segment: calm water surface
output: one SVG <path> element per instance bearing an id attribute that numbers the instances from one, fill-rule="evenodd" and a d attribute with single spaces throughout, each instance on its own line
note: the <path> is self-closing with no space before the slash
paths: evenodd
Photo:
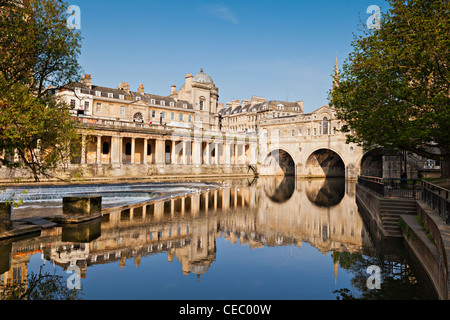
<path id="1" fill-rule="evenodd" d="M 401 241 L 384 242 L 373 238 L 365 228 L 364 222 L 355 202 L 355 184 L 340 179 L 318 180 L 297 180 L 285 178 L 261 178 L 256 180 L 246 179 L 226 180 L 224 188 L 142 205 L 143 199 L 130 197 L 128 201 L 135 202 L 130 208 L 113 210 L 100 220 L 76 227 L 60 227 L 47 230 L 37 237 L 0 243 L 0 268 L 3 297 L 7 296 L 7 285 L 25 283 L 34 275 L 48 274 L 59 278 L 61 287 L 76 285 L 77 269 L 80 275 L 79 282 L 81 289 L 76 291 L 76 297 L 83 299 L 280 299 L 296 300 L 358 298 L 363 299 L 436 299 L 428 281 Z M 370 275 L 366 270 L 370 266 L 378 266 L 381 271 L 379 289 L 371 289 L 367 286 Z M 32 210 L 45 211 L 46 205 L 55 207 L 54 203 L 40 201 L 24 204 L 30 215 Z M 116 199 L 122 206 L 124 199 Z"/>

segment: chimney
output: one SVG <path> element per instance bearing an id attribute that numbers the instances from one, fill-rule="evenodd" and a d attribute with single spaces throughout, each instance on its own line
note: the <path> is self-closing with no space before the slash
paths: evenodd
<path id="1" fill-rule="evenodd" d="M 186 75 L 185 80 L 186 87 L 188 88 L 192 86 L 192 80 L 193 78 L 192 73 L 190 73 Z"/>
<path id="2" fill-rule="evenodd" d="M 92 81 L 91 74 L 86 74 L 86 75 L 82 77 L 81 82 L 81 84 L 89 88 L 90 89 L 92 89 Z"/>
<path id="3" fill-rule="evenodd" d="M 142 95 L 144 95 L 144 85 L 142 84 L 141 83 L 139 89 L 138 87 L 138 92 Z"/>
<path id="4" fill-rule="evenodd" d="M 176 85 L 172 85 L 171 88 L 171 92 L 170 96 L 176 101 L 178 101 L 178 94 L 176 90 Z"/>
<path id="5" fill-rule="evenodd" d="M 118 87 L 119 90 L 122 90 L 128 93 L 130 93 L 130 87 L 128 82 L 124 83 L 125 82 L 121 82 Z"/>
<path id="6" fill-rule="evenodd" d="M 299 105 L 300 109 L 300 110 L 303 114 L 303 100 L 295 102 Z"/>

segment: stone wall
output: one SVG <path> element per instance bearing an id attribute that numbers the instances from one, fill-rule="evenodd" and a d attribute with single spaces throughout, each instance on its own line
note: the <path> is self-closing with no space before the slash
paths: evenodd
<path id="1" fill-rule="evenodd" d="M 207 176 L 221 176 L 253 176 L 253 171 L 249 170 L 248 166 L 243 164 L 223 165 L 217 165 L 213 166 L 209 165 L 166 165 L 122 164 L 121 166 L 89 164 L 83 165 L 71 165 L 66 170 L 60 169 L 53 173 L 54 179 L 47 179 L 43 176 L 41 181 L 62 179 L 65 180 L 104 179 L 145 179 L 170 177 L 175 178 L 191 178 Z M 0 182 L 19 182 L 34 181 L 33 177 L 26 170 L 20 169 L 16 169 L 0 168 Z"/>

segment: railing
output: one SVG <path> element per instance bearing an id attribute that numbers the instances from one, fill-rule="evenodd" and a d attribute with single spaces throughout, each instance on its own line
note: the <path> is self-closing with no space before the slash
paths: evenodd
<path id="1" fill-rule="evenodd" d="M 405 198 L 420 199 L 422 195 L 422 184 L 420 179 L 399 179 L 383 178 L 367 176 L 358 176 L 358 183 L 363 186 L 373 191 L 383 197 L 392 197 Z"/>
<path id="2" fill-rule="evenodd" d="M 450 224 L 450 219 L 449 215 L 450 207 L 450 192 L 449 190 L 426 181 L 422 181 L 422 199 L 427 205 L 429 207 L 439 214 L 439 216 L 443 218 L 446 224 Z"/>
<path id="3" fill-rule="evenodd" d="M 358 176 L 358 184 L 371 190 L 380 195 L 384 197 L 384 187 L 383 178 L 374 177 L 368 176 Z"/>

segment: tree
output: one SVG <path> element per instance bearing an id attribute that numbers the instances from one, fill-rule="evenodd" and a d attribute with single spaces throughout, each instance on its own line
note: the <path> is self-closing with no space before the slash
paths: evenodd
<path id="1" fill-rule="evenodd" d="M 448 0 L 389 0 L 389 11 L 382 16 L 380 29 L 369 30 L 364 28 L 361 35 L 355 37 L 352 43 L 353 50 L 347 58 L 339 75 L 339 82 L 332 90 L 332 103 L 336 109 L 338 117 L 346 123 L 342 130 L 347 133 L 347 142 L 354 142 L 367 148 L 380 147 L 411 152 L 424 157 L 449 163 L 450 159 L 450 36 L 450 4 Z"/>
<path id="2" fill-rule="evenodd" d="M 0 134 L 0 151 L 4 149 L 5 155 L 0 163 L 11 168 L 25 168 L 30 170 L 35 180 L 39 181 L 40 176 L 48 177 L 52 175 L 52 170 L 68 161 L 70 145 L 78 138 L 70 117 L 69 107 L 54 95 L 55 90 L 71 82 L 78 80 L 81 70 L 77 60 L 80 53 L 81 39 L 80 33 L 67 28 L 66 16 L 67 4 L 59 0 L 38 0 L 28 1 L 2 0 L 0 4 Z"/>

